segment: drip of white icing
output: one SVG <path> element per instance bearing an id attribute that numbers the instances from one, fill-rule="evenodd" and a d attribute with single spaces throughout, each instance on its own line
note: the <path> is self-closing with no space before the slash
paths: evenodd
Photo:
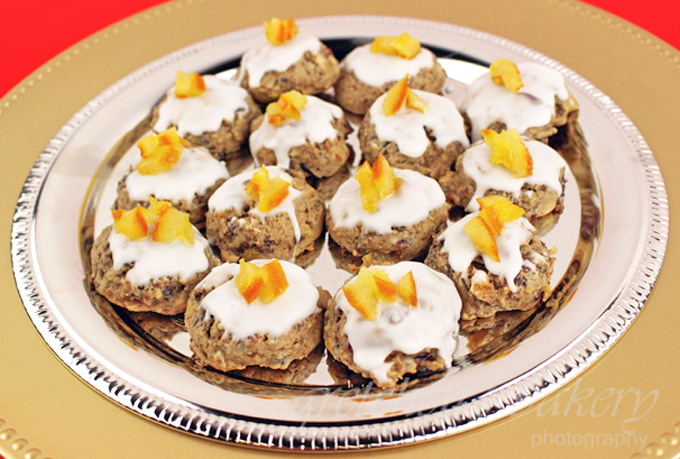
<path id="1" fill-rule="evenodd" d="M 414 171 L 402 169 L 394 169 L 395 175 L 403 180 L 398 190 L 379 202 L 376 211 L 371 214 L 362 208 L 360 193 L 360 185 L 356 179 L 352 178 L 344 182 L 330 202 L 329 207 L 330 214 L 335 226 L 350 228 L 361 224 L 365 231 L 374 231 L 381 234 L 391 233 L 392 227 L 408 227 L 426 219 L 431 211 L 436 209 L 445 204 L 446 198 L 437 181 Z"/>
<path id="2" fill-rule="evenodd" d="M 242 209 L 245 204 L 245 200 L 247 196 L 245 190 L 246 182 L 251 180 L 256 170 L 252 170 L 240 174 L 231 178 L 218 188 L 208 201 L 209 210 L 213 212 L 232 208 L 235 209 Z M 289 194 L 277 207 L 268 212 L 260 212 L 255 205 L 248 213 L 263 219 L 267 216 L 272 216 L 281 213 L 286 213 L 292 223 L 296 240 L 299 242 L 301 235 L 300 225 L 296 217 L 294 203 L 295 199 L 301 196 L 302 192 L 297 190 L 290 186 L 289 189 Z M 266 168 L 269 174 L 269 179 L 271 180 L 279 176 L 288 183 L 292 183 L 292 177 L 281 169 L 275 166 L 267 166 Z"/>
<path id="3" fill-rule="evenodd" d="M 340 119 L 343 115 L 342 109 L 335 105 L 324 101 L 313 96 L 306 96 L 307 103 L 300 111 L 300 120 L 286 120 L 279 126 L 274 126 L 268 122 L 268 115 L 265 114 L 265 118 L 257 130 L 250 135 L 250 149 L 254 154 L 264 147 L 274 151 L 277 159 L 277 165 L 286 168 L 290 165 L 289 151 L 294 147 L 303 145 L 308 141 L 313 144 L 321 143 L 328 139 L 332 139 L 339 135 L 331 123 L 335 119 Z"/>
<path id="4" fill-rule="evenodd" d="M 386 94 L 379 97 L 370 109 L 370 117 L 375 129 L 377 137 L 383 141 L 392 141 L 396 143 L 400 153 L 410 157 L 416 158 L 424 154 L 430 143 L 425 128 L 430 130 L 437 146 L 444 148 L 454 141 L 459 141 L 465 148 L 470 144 L 465 131 L 464 122 L 454 102 L 445 97 L 423 91 L 412 90 L 430 106 L 424 113 L 404 106 L 397 113 L 390 116 L 384 115 L 383 104 Z"/>
<path id="5" fill-rule="evenodd" d="M 142 175 L 136 168 L 126 177 L 126 186 L 130 198 L 137 201 L 148 201 L 148 196 L 152 195 L 157 199 L 170 201 L 177 204 L 181 199 L 191 203 L 195 195 L 204 195 L 209 187 L 213 185 L 217 180 L 229 178 L 229 173 L 224 163 L 217 160 L 203 147 L 185 148 L 176 164 L 172 168 L 155 175 Z"/>
<path id="6" fill-rule="evenodd" d="M 476 187 L 474 195 L 466 207 L 469 213 L 480 209 L 477 198 L 484 196 L 489 189 L 511 193 L 517 199 L 524 184 L 540 186 L 544 185 L 556 192 L 559 196 L 562 192 L 563 185 L 560 181 L 561 171 L 567 166 L 565 160 L 554 150 L 540 141 L 524 140 L 524 144 L 528 149 L 533 161 L 533 174 L 523 178 L 517 178 L 504 166 L 491 163 L 492 150 L 484 143 L 478 144 L 465 151 L 462 162 L 464 173 L 475 181 Z"/>
<path id="7" fill-rule="evenodd" d="M 204 75 L 206 90 L 201 96 L 176 99 L 174 85 L 167 93 L 167 98 L 161 105 L 159 109 L 159 117 L 153 128 L 157 132 L 164 131 L 172 125 L 176 126 L 179 136 L 190 134 L 198 136 L 206 132 L 213 132 L 219 129 L 223 121 L 234 122 L 237 110 L 250 110 L 246 101 L 247 91 L 231 81 L 225 80 L 212 75 Z"/>
<path id="8" fill-rule="evenodd" d="M 386 382 L 391 363 L 385 363 L 385 358 L 394 351 L 400 351 L 411 356 L 427 349 L 436 349 L 438 354 L 446 363 L 446 368 L 450 367 L 456 344 L 455 336 L 457 333 L 461 307 L 460 297 L 452 281 L 445 276 L 420 263 L 412 262 L 401 262 L 394 265 L 376 267 L 384 270 L 395 284 L 411 270 L 416 286 L 418 303 L 415 309 L 398 299 L 395 303 L 380 302 L 378 316 L 372 321 L 367 320 L 355 309 L 350 305 L 341 288 L 334 299 L 347 318 L 344 331 L 352 348 L 354 362 L 379 382 Z M 353 278 L 347 284 L 354 283 Z"/>
<path id="9" fill-rule="evenodd" d="M 558 71 L 534 62 L 517 64 L 524 85 L 519 91 L 513 92 L 504 86 L 493 83 L 489 73 L 484 74 L 471 83 L 459 104 L 460 111 L 467 113 L 471 123 L 473 141 L 482 139 L 480 131 L 497 121 L 505 124 L 508 129 L 516 129 L 521 133 L 532 127 L 538 127 L 548 124 L 555 113 L 555 96 L 560 100 L 566 100 L 569 96 L 563 77 Z"/>
<path id="10" fill-rule="evenodd" d="M 194 242 L 193 247 L 187 247 L 180 241 L 175 241 L 170 244 L 159 242 L 155 242 L 149 237 L 142 240 L 132 241 L 123 234 L 113 230 L 109 238 L 109 243 L 113 258 L 113 268 L 118 270 L 128 263 L 134 263 L 134 266 L 126 273 L 126 280 L 135 286 L 148 284 L 151 280 L 178 276 L 181 281 L 186 281 L 195 275 L 208 269 L 209 263 L 204 251 L 209 247 L 208 241 L 194 228 Z M 154 230 L 150 227 L 149 234 Z"/>
<path id="11" fill-rule="evenodd" d="M 280 263 L 286 276 L 289 285 L 285 292 L 269 304 L 263 304 L 259 298 L 248 304 L 238 290 L 233 279 L 239 273 L 239 263 L 225 263 L 213 269 L 196 288 L 201 289 L 214 288 L 201 300 L 201 307 L 207 311 L 206 319 L 212 316 L 218 320 L 226 333 L 232 332 L 234 339 L 244 339 L 257 333 L 268 334 L 272 337 L 278 337 L 288 332 L 294 326 L 316 311 L 319 293 L 305 270 L 292 263 L 281 260 Z M 262 266 L 272 260 L 254 260 L 250 262 Z"/>
<path id="12" fill-rule="evenodd" d="M 301 59 L 306 51 L 316 54 L 321 48 L 321 43 L 319 39 L 313 36 L 300 33 L 282 45 L 274 45 L 268 42 L 261 45 L 246 52 L 242 57 L 239 75 L 239 79 L 242 79 L 244 70 L 248 72 L 248 83 L 250 87 L 257 87 L 265 73 L 269 71 L 283 72 Z"/>
<path id="13" fill-rule="evenodd" d="M 418 54 L 411 59 L 408 59 L 393 55 L 389 55 L 382 53 L 372 53 L 370 50 L 372 44 L 368 44 L 356 48 L 349 53 L 344 59 L 342 64 L 347 70 L 351 70 L 359 80 L 373 87 L 380 87 L 386 83 L 401 80 L 407 74 L 414 76 L 424 69 L 429 68 L 435 65 L 435 55 L 429 50 L 422 47 Z"/>
<path id="14" fill-rule="evenodd" d="M 505 227 L 502 231 L 500 236 L 494 236 L 498 249 L 500 262 L 496 262 L 488 255 L 477 250 L 468 235 L 464 230 L 465 224 L 480 213 L 474 212 L 448 227 L 437 239 L 444 241 L 441 251 L 448 254 L 449 265 L 456 272 L 465 273 L 474 259 L 481 254 L 488 271 L 500 278 L 504 278 L 512 293 L 517 290 L 514 280 L 521 269 L 524 261 L 519 247 L 531 238 L 534 228 L 524 217 L 504 223 Z"/>

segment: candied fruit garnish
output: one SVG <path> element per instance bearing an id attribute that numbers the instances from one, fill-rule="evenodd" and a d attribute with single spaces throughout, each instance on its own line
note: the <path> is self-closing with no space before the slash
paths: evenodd
<path id="1" fill-rule="evenodd" d="M 499 236 L 504 228 L 504 223 L 494 206 L 481 209 L 479 216 L 484 221 L 491 232 L 495 236 Z"/>
<path id="2" fill-rule="evenodd" d="M 343 286 L 342 289 L 349 303 L 353 307 L 367 320 L 373 320 L 377 316 L 378 310 L 378 300 L 374 277 L 366 268 L 362 267 L 360 270 L 353 283 Z"/>
<path id="3" fill-rule="evenodd" d="M 400 279 L 397 285 L 397 292 L 399 296 L 404 302 L 412 307 L 417 307 L 417 292 L 415 283 L 412 271 L 410 271 Z"/>
<path id="4" fill-rule="evenodd" d="M 299 120 L 301 117 L 300 110 L 307 104 L 307 98 L 298 91 L 292 90 L 281 95 L 277 101 L 269 104 L 266 109 L 267 117 L 269 123 L 275 126 L 280 126 L 286 119 L 295 120 Z"/>
<path id="5" fill-rule="evenodd" d="M 248 304 L 250 304 L 256 300 L 264 290 L 266 286 L 265 279 L 265 273 L 264 269 L 254 264 L 241 259 L 239 262 L 239 272 L 235 277 L 235 284 L 238 291 L 241 294 Z"/>
<path id="6" fill-rule="evenodd" d="M 167 209 L 171 208 L 171 203 L 167 201 L 160 201 L 155 199 L 151 196 L 147 196 L 151 204 L 147 210 L 146 208 L 146 217 L 149 222 L 155 224 Z"/>
<path id="7" fill-rule="evenodd" d="M 167 208 L 160 215 L 153 231 L 152 241 L 170 244 L 178 240 L 188 247 L 193 247 L 194 241 L 194 231 L 189 219 L 189 214 L 173 208 Z"/>
<path id="8" fill-rule="evenodd" d="M 399 189 L 403 180 L 396 176 L 393 169 L 383 155 L 381 154 L 373 164 L 372 169 L 373 178 L 378 192 L 378 198 L 381 200 L 392 194 Z"/>
<path id="9" fill-rule="evenodd" d="M 269 212 L 277 207 L 290 193 L 289 188 L 290 184 L 278 176 L 277 176 L 270 180 L 264 189 L 259 194 L 258 211 L 264 213 Z"/>
<path id="10" fill-rule="evenodd" d="M 180 70 L 181 71 L 177 71 L 175 83 L 175 98 L 187 98 L 200 96 L 206 91 L 206 87 L 204 77 L 195 72 L 188 74 Z"/>
<path id="11" fill-rule="evenodd" d="M 146 238 L 148 233 L 147 210 L 140 206 L 138 206 L 129 211 L 123 210 L 121 209 L 112 211 L 114 222 L 114 227 L 116 231 L 125 235 L 130 240 L 134 241 Z"/>
<path id="12" fill-rule="evenodd" d="M 500 134 L 490 129 L 483 129 L 481 132 L 487 146 L 492 150 L 491 161 L 494 164 L 499 164 L 505 167 L 512 173 L 515 178 L 521 178 L 530 176 L 533 172 L 533 160 L 527 148 L 523 142 L 517 130 L 513 129 L 501 132 Z"/>
<path id="13" fill-rule="evenodd" d="M 396 176 L 393 169 L 383 155 L 381 154 L 372 166 L 366 161 L 358 168 L 355 177 L 360 185 L 360 195 L 363 209 L 370 213 L 374 213 L 380 200 L 384 199 L 398 190 L 402 184 L 402 179 Z"/>
<path id="14" fill-rule="evenodd" d="M 396 284 L 392 281 L 384 270 L 385 269 L 376 268 L 369 270 L 374 280 L 377 298 L 384 301 L 392 303 L 396 302 L 397 287 Z"/>
<path id="15" fill-rule="evenodd" d="M 420 52 L 421 46 L 419 41 L 408 34 L 409 33 L 404 32 L 399 37 L 390 35 L 376 37 L 370 48 L 370 52 L 397 56 L 410 60 Z"/>
<path id="16" fill-rule="evenodd" d="M 265 286 L 259 297 L 263 304 L 269 304 L 285 292 L 289 285 L 284 271 L 279 261 L 277 260 L 273 260 L 263 266 Z"/>
<path id="17" fill-rule="evenodd" d="M 480 216 L 476 216 L 466 223 L 464 227 L 464 231 L 470 238 L 476 249 L 490 256 L 495 261 L 500 262 L 497 244 L 491 230 Z"/>
<path id="18" fill-rule="evenodd" d="M 493 207 L 503 223 L 518 219 L 524 215 L 525 211 L 524 209 L 514 204 L 505 197 L 496 195 L 489 195 L 477 199 L 481 209 L 483 210 L 490 207 Z"/>
<path id="19" fill-rule="evenodd" d="M 273 17 L 271 21 L 265 21 L 264 26 L 268 42 L 274 45 L 282 45 L 296 36 L 300 32 L 293 18 L 283 21 L 281 19 Z"/>
<path id="20" fill-rule="evenodd" d="M 391 116 L 397 113 L 404 105 L 408 108 L 416 110 L 424 113 L 428 108 L 428 104 L 417 96 L 410 88 L 408 84 L 409 75 L 408 74 L 388 91 L 383 102 L 383 111 L 386 116 Z"/>
<path id="21" fill-rule="evenodd" d="M 259 170 L 255 172 L 252 178 L 246 185 L 246 194 L 254 200 L 258 202 L 260 193 L 265 189 L 269 182 L 269 175 L 267 170 L 263 165 Z"/>
<path id="22" fill-rule="evenodd" d="M 502 58 L 503 59 L 497 59 L 491 64 L 490 69 L 491 77 L 493 82 L 498 85 L 503 85 L 514 93 L 524 86 L 517 67 L 511 60 Z"/>
<path id="23" fill-rule="evenodd" d="M 175 165 L 181 156 L 184 148 L 188 146 L 188 142 L 179 136 L 175 127 L 172 127 L 167 130 L 157 135 L 150 135 L 141 139 L 137 145 L 140 149 L 142 159 L 137 165 L 137 169 L 141 175 L 155 175 L 171 168 Z"/>

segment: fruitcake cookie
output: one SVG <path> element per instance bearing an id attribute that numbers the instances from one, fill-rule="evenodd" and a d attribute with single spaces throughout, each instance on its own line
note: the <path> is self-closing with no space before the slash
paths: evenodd
<path id="1" fill-rule="evenodd" d="M 208 240 L 219 248 L 222 260 L 226 262 L 235 262 L 242 258 L 248 260 L 262 258 L 276 258 L 290 260 L 314 248 L 315 241 L 322 235 L 324 223 L 324 203 L 318 192 L 299 177 L 294 177 L 275 166 L 262 167 L 258 170 L 245 172 L 229 179 L 213 194 L 209 201 L 206 219 L 206 231 Z"/>
<path id="2" fill-rule="evenodd" d="M 230 81 L 211 75 L 202 76 L 195 73 L 189 75 L 180 71 L 177 76 L 174 88 L 170 89 L 163 100 L 153 109 L 151 125 L 155 132 L 161 132 L 171 127 L 176 127 L 179 135 L 187 140 L 191 146 L 203 146 L 216 158 L 223 160 L 240 150 L 248 138 L 251 121 L 262 113 L 247 91 Z"/>
<path id="3" fill-rule="evenodd" d="M 151 209 L 137 207 L 131 211 L 113 210 L 114 224 L 105 228 L 95 241 L 91 252 L 92 280 L 96 291 L 112 303 L 132 311 L 149 311 L 169 315 L 184 313 L 190 291 L 219 261 L 213 254 L 207 240 L 189 223 L 188 215 L 171 207 L 170 203 L 152 200 Z"/>
<path id="4" fill-rule="evenodd" d="M 568 118 L 578 115 L 578 103 L 568 91 L 562 74 L 555 70 L 541 64 L 532 62 L 515 64 L 506 59 L 499 59 L 493 62 L 488 73 L 484 74 L 471 83 L 459 104 L 459 108 L 470 128 L 470 134 L 473 142 L 481 139 L 481 130 L 489 128 L 497 131 L 515 129 L 524 136 L 535 139 L 545 139 L 556 133 L 558 127 L 567 124 Z"/>
<path id="5" fill-rule="evenodd" d="M 466 321 L 478 318 L 491 317 L 501 311 L 532 309 L 550 295 L 550 282 L 554 261 L 553 254 L 533 232 L 533 226 L 522 216 L 523 210 L 501 196 L 487 196 L 481 200 L 482 210 L 468 215 L 450 226 L 436 237 L 426 259 L 425 264 L 446 275 L 454 281 L 463 302 L 461 318 Z"/>
<path id="6" fill-rule="evenodd" d="M 362 121 L 359 133 L 360 147 L 365 159 L 372 163 L 382 154 L 393 167 L 414 170 L 433 178 L 437 179 L 450 170 L 457 158 L 469 144 L 465 129 L 464 122 L 453 101 L 442 96 L 408 88 L 408 80 L 406 76 L 389 91 L 378 98 Z"/>
<path id="7" fill-rule="evenodd" d="M 445 82 L 446 74 L 433 53 L 420 45 L 419 41 L 405 33 L 400 36 L 379 36 L 372 43 L 354 48 L 340 63 L 340 76 L 334 87 L 335 91 L 335 100 L 345 109 L 355 114 L 364 115 L 379 96 L 386 92 L 407 74 L 412 75 L 408 80 L 411 88 L 439 94 Z"/>
<path id="8" fill-rule="evenodd" d="M 458 322 L 461 309 L 461 300 L 452 281 L 445 276 L 418 262 L 401 262 L 390 266 L 362 268 L 358 275 L 350 280 L 338 291 L 326 312 L 324 323 L 325 344 L 331 355 L 353 371 L 371 379 L 380 387 L 393 387 L 407 375 L 443 370 L 450 367 L 457 345 Z"/>
<path id="9" fill-rule="evenodd" d="M 304 94 L 318 94 L 332 87 L 339 75 L 339 65 L 331 50 L 316 37 L 300 33 L 293 19 L 282 21 L 273 17 L 272 21 L 264 23 L 267 39 L 266 43 L 245 53 L 241 60 L 238 77 L 242 86 L 250 92 L 256 101 L 266 103 L 277 100 L 282 94 L 292 90 L 297 90 Z"/>
<path id="10" fill-rule="evenodd" d="M 204 225 L 208 199 L 217 188 L 230 176 L 224 163 L 215 159 L 207 150 L 201 147 L 189 147 L 188 142 L 177 135 L 174 127 L 160 134 L 147 136 L 138 143 L 142 159 L 118 182 L 117 195 L 113 208 L 130 210 L 139 205 L 147 208 L 150 204 L 149 197 L 171 202 L 174 207 L 189 214 L 190 222 L 200 227 Z"/>
<path id="11" fill-rule="evenodd" d="M 251 262 L 227 263 L 215 268 L 191 293 L 185 317 L 186 328 L 191 337 L 191 347 L 199 364 L 223 371 L 229 371 L 254 366 L 259 366 L 276 369 L 286 369 L 293 361 L 307 357 L 322 341 L 323 312 L 330 295 L 321 293 L 313 284 L 306 271 L 293 263 L 276 260 L 262 259 Z"/>

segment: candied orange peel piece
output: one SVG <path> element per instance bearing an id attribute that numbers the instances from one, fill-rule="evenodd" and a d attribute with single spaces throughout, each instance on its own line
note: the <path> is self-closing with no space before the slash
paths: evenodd
<path id="1" fill-rule="evenodd" d="M 490 65 L 490 72 L 492 80 L 495 84 L 504 86 L 513 92 L 516 92 L 524 86 L 517 66 L 511 61 L 509 59 L 501 58 L 502 59 L 497 59 Z"/>
<path id="2" fill-rule="evenodd" d="M 381 154 L 371 167 L 367 160 L 358 168 L 355 177 L 360 185 L 360 195 L 363 209 L 370 213 L 376 212 L 379 201 L 396 192 L 401 187 L 402 179 L 396 176 L 393 169 L 383 155 Z"/>
<path id="3" fill-rule="evenodd" d="M 497 243 L 491 230 L 483 218 L 479 216 L 476 216 L 465 224 L 464 229 L 465 233 L 469 236 L 474 246 L 477 250 L 490 256 L 495 262 L 500 262 Z"/>
<path id="4" fill-rule="evenodd" d="M 205 81 L 202 75 L 199 75 L 196 71 L 189 74 L 180 70 L 176 72 L 175 89 L 175 97 L 181 99 L 186 98 L 197 97 L 205 93 L 206 89 Z"/>
<path id="5" fill-rule="evenodd" d="M 515 178 L 524 178 L 532 175 L 533 171 L 533 159 L 517 130 L 513 129 L 498 133 L 489 129 L 483 129 L 481 132 L 487 146 L 492 150 L 491 161 L 494 164 L 500 164 L 509 170 Z"/>
<path id="6" fill-rule="evenodd" d="M 278 176 L 270 180 L 268 170 L 262 165 L 259 171 L 255 172 L 252 179 L 247 183 L 245 188 L 246 194 L 258 203 L 258 211 L 265 213 L 269 212 L 281 204 L 286 197 L 290 194 L 290 183 Z"/>
<path id="7" fill-rule="evenodd" d="M 281 95 L 277 101 L 269 104 L 266 109 L 267 117 L 269 123 L 275 126 L 280 126 L 287 120 L 299 120 L 301 117 L 300 111 L 307 103 L 307 98 L 297 90 L 292 90 Z"/>
<path id="8" fill-rule="evenodd" d="M 275 17 L 270 21 L 265 21 L 264 26 L 268 42 L 274 45 L 282 45 L 296 36 L 299 32 L 299 30 L 294 20 L 295 19 L 288 19 L 284 21 Z"/>
<path id="9" fill-rule="evenodd" d="M 263 304 L 268 304 L 272 302 L 286 291 L 289 285 L 283 269 L 278 260 L 273 260 L 261 267 L 241 259 L 239 262 L 239 272 L 235 278 L 235 283 L 238 290 L 248 304 L 252 304 L 258 297 Z"/>
<path id="10" fill-rule="evenodd" d="M 386 116 L 391 116 L 400 111 L 403 106 L 423 113 L 427 111 L 430 106 L 424 101 L 409 87 L 408 82 L 409 76 L 408 74 L 388 91 L 383 101 L 383 111 Z"/>
<path id="11" fill-rule="evenodd" d="M 138 206 L 129 211 L 120 209 L 112 211 L 116 231 L 125 234 L 131 241 L 145 239 L 153 226 L 152 241 L 170 244 L 177 240 L 181 241 L 185 246 L 192 247 L 194 242 L 194 231 L 187 213 L 172 208 L 170 203 L 166 201 L 158 201 L 149 196 L 151 204 L 149 208 Z"/>
<path id="12" fill-rule="evenodd" d="M 398 296 L 407 304 L 412 307 L 416 309 L 418 303 L 417 298 L 417 291 L 415 282 L 412 271 L 410 271 L 400 279 L 396 287 Z"/>
<path id="13" fill-rule="evenodd" d="M 420 42 L 405 32 L 398 36 L 389 35 L 381 36 L 377 36 L 371 45 L 370 52 L 398 56 L 407 59 L 412 59 L 420 52 L 421 48 Z"/>
<path id="14" fill-rule="evenodd" d="M 142 159 L 136 166 L 140 174 L 145 175 L 156 175 L 172 168 L 177 163 L 183 152 L 184 148 L 188 147 L 189 143 L 184 139 L 178 135 L 176 128 L 174 126 L 158 134 L 153 134 L 140 139 L 137 145 L 140 150 Z"/>
<path id="15" fill-rule="evenodd" d="M 489 195 L 476 199 L 482 210 L 493 207 L 503 223 L 518 219 L 524 215 L 525 211 L 524 209 L 514 204 L 505 197 L 497 195 Z"/>
<path id="16" fill-rule="evenodd" d="M 524 209 L 514 204 L 504 197 L 495 195 L 490 195 L 477 199 L 481 209 L 479 215 L 470 220 L 464 227 L 464 230 L 479 251 L 485 253 L 498 263 L 500 261 L 497 244 L 494 236 L 499 236 L 504 228 L 504 223 L 520 218 L 524 213 Z"/>

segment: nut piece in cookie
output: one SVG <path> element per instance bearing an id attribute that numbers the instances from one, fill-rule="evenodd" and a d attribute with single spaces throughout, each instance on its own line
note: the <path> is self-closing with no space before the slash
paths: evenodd
<path id="1" fill-rule="evenodd" d="M 242 86 L 250 92 L 256 101 L 266 103 L 276 100 L 283 94 L 294 89 L 304 94 L 318 94 L 332 87 L 339 75 L 339 65 L 331 50 L 316 37 L 298 32 L 297 27 L 292 19 L 282 21 L 275 18 L 265 24 L 267 42 L 260 46 L 246 52 L 242 57 L 239 72 L 239 79 Z"/>
<path id="2" fill-rule="evenodd" d="M 202 91 L 191 86 L 192 76 L 186 83 L 186 73 L 179 71 L 174 87 L 169 89 L 165 97 L 153 110 L 151 124 L 154 131 L 160 132 L 174 126 L 181 137 L 185 138 L 191 146 L 205 148 L 216 158 L 222 160 L 239 152 L 248 138 L 251 121 L 261 114 L 261 110 L 246 90 L 238 86 L 235 82 L 226 80 L 213 75 L 195 76 L 204 83 L 193 83 L 206 88 Z"/>
<path id="3" fill-rule="evenodd" d="M 499 59 L 493 63 L 489 72 L 482 75 L 470 84 L 458 107 L 465 118 L 473 142 L 480 141 L 482 129 L 492 129 L 496 131 L 515 129 L 523 136 L 534 139 L 546 139 L 556 133 L 558 127 L 566 125 L 569 118 L 576 118 L 578 111 L 578 103 L 567 89 L 564 78 L 560 72 L 544 65 L 531 62 L 515 64 L 506 59 Z"/>
<path id="4" fill-rule="evenodd" d="M 340 77 L 334 87 L 336 100 L 344 109 L 359 115 L 364 115 L 374 103 L 376 99 L 387 91 L 406 75 L 410 75 L 408 84 L 412 88 L 438 94 L 442 89 L 445 82 L 446 74 L 431 51 L 420 46 L 420 42 L 405 33 L 400 36 L 378 36 L 373 43 L 355 48 L 344 58 L 340 65 Z"/>
<path id="5" fill-rule="evenodd" d="M 199 364 L 226 371 L 255 366 L 286 370 L 294 360 L 306 358 L 322 341 L 323 311 L 330 296 L 313 285 L 306 271 L 291 262 L 267 259 L 254 261 L 250 263 L 226 263 L 214 269 L 191 293 L 185 317 L 186 328 L 191 337 L 191 347 Z M 272 293 L 267 291 L 274 277 L 276 285 L 286 285 Z M 264 284 L 255 297 L 252 286 L 256 284 Z M 254 281 L 260 276 L 261 282 Z"/>
<path id="6" fill-rule="evenodd" d="M 275 166 L 262 167 L 258 170 L 245 172 L 229 179 L 213 194 L 208 203 L 209 208 L 206 219 L 206 231 L 208 240 L 219 248 L 222 260 L 226 262 L 235 262 L 242 258 L 248 260 L 266 258 L 292 259 L 314 249 L 314 243 L 322 234 L 324 222 L 324 207 L 322 198 L 317 191 L 300 178 L 292 176 Z"/>
<path id="7" fill-rule="evenodd" d="M 436 237 L 425 261 L 428 266 L 445 274 L 455 282 L 463 302 L 462 319 L 467 320 L 492 317 L 500 311 L 520 310 L 525 311 L 533 308 L 550 295 L 550 282 L 554 261 L 554 250 L 549 250 L 533 232 L 533 226 L 523 217 L 518 217 L 522 211 L 504 198 L 488 197 L 479 200 L 483 203 L 482 211 L 472 213 L 450 226 Z M 491 228 L 500 222 L 500 228 Z M 495 214 L 490 217 L 485 210 Z"/>
<path id="8" fill-rule="evenodd" d="M 393 387 L 406 376 L 442 370 L 450 367 L 457 344 L 458 321 L 460 317 L 461 301 L 454 285 L 447 277 L 418 262 L 402 262 L 389 266 L 362 268 L 357 276 L 351 279 L 337 293 L 327 311 L 324 322 L 324 333 L 326 346 L 332 356 L 355 372 L 373 380 L 380 387 Z"/>
<path id="9" fill-rule="evenodd" d="M 210 155 L 208 151 L 201 147 L 189 147 L 185 140 L 178 136 L 174 127 L 160 134 L 146 136 L 137 143 L 141 153 L 141 161 L 119 181 L 114 209 L 132 210 L 136 206 L 150 207 L 149 197 L 161 200 L 170 201 L 174 207 L 189 214 L 191 223 L 200 227 L 204 226 L 205 217 L 209 197 L 229 176 L 226 166 Z"/>
<path id="10" fill-rule="evenodd" d="M 429 177 L 437 179 L 449 171 L 458 157 L 469 144 L 465 129 L 464 122 L 453 101 L 445 97 L 409 88 L 405 77 L 387 93 L 379 97 L 371 107 L 363 120 L 358 134 L 362 153 L 367 160 L 372 163 L 382 154 L 393 167 L 415 170 Z"/>
<path id="11" fill-rule="evenodd" d="M 475 144 L 459 157 L 455 166 L 455 170 L 447 172 L 439 181 L 450 203 L 471 212 L 479 210 L 478 198 L 488 195 L 499 195 L 507 198 L 525 210 L 525 216 L 535 228 L 538 235 L 543 235 L 555 226 L 564 209 L 565 175 L 567 164 L 558 152 L 541 142 L 533 140 L 521 139 L 510 143 L 500 140 L 512 131 L 497 134 L 492 131 L 484 130 L 495 139 Z M 516 132 L 509 137 L 518 137 Z"/>
<path id="12" fill-rule="evenodd" d="M 362 258 L 373 263 L 382 264 L 414 259 L 426 252 L 431 242 L 432 235 L 437 232 L 446 224 L 448 209 L 443 192 L 436 181 L 415 171 L 400 169 L 392 169 L 384 158 L 379 158 L 371 168 L 366 161 L 358 170 L 355 178 L 345 181 L 330 202 L 326 222 L 330 238 L 351 257 Z"/>
<path id="13" fill-rule="evenodd" d="M 269 103 L 265 114 L 254 121 L 249 142 L 252 154 L 257 164 L 273 165 L 312 175 L 317 178 L 323 178 L 333 176 L 345 166 L 350 156 L 350 149 L 346 142 L 347 135 L 351 132 L 351 128 L 339 107 L 313 96 L 305 96 L 296 91 L 284 93 L 276 102 Z"/>
<path id="14" fill-rule="evenodd" d="M 91 251 L 92 279 L 96 291 L 112 303 L 132 311 L 150 311 L 162 314 L 172 315 L 184 312 L 190 291 L 219 261 L 213 254 L 207 241 L 189 222 L 188 215 L 171 207 L 169 202 L 159 202 L 152 199 L 151 209 L 137 207 L 130 211 L 114 210 L 114 224 L 104 229 L 97 238 Z"/>

